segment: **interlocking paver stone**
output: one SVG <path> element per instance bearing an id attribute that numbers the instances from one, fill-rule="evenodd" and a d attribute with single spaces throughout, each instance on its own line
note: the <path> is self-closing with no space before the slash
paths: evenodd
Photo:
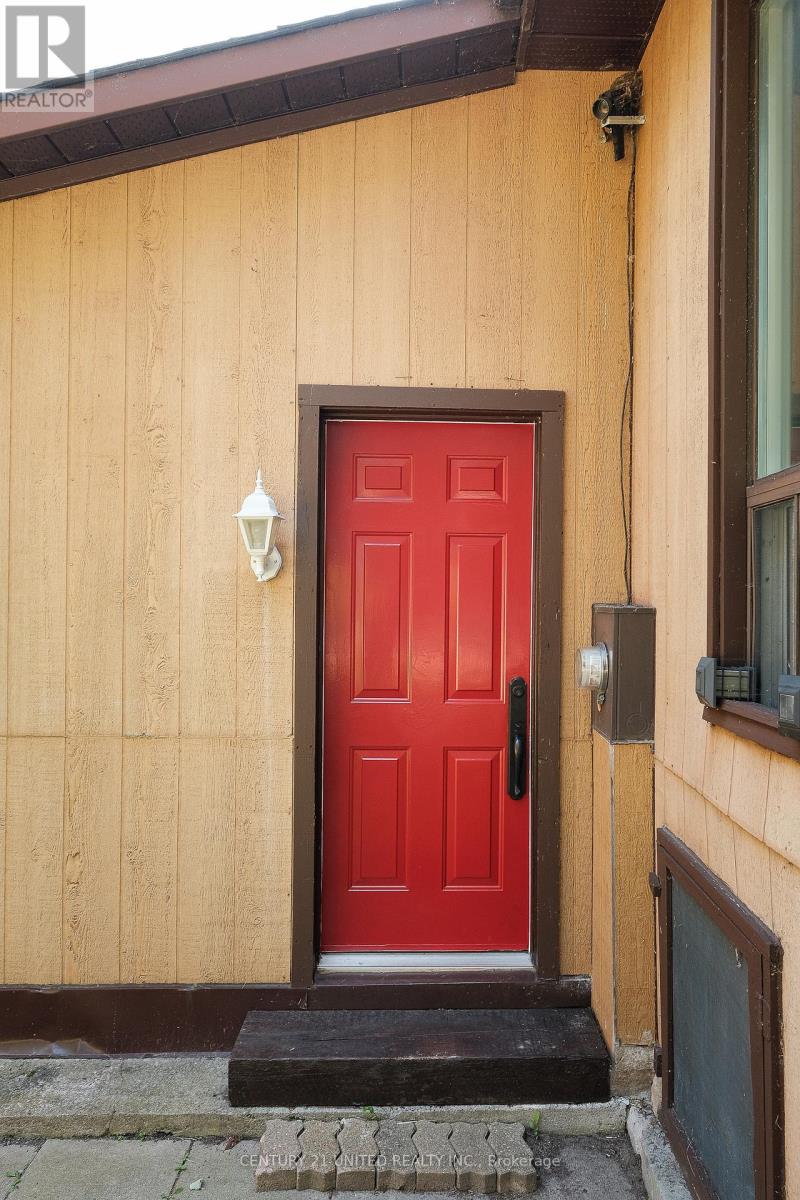
<path id="1" fill-rule="evenodd" d="M 339 1151 L 337 1137 L 340 1121 L 328 1121 L 310 1120 L 305 1122 L 300 1138 L 301 1157 L 299 1162 L 297 1176 L 297 1188 L 322 1191 L 332 1191 L 336 1185 L 336 1161 Z"/>
<path id="2" fill-rule="evenodd" d="M 375 1187 L 377 1150 L 375 1139 L 376 1123 L 359 1118 L 345 1118 L 338 1135 L 339 1153 L 336 1164 L 336 1189 L 344 1191 L 354 1191 L 367 1190 Z"/>
<path id="3" fill-rule="evenodd" d="M 493 1153 L 488 1142 L 488 1130 L 485 1125 L 479 1124 L 455 1123 L 452 1128 L 450 1142 L 455 1154 L 456 1187 L 460 1191 L 475 1191 L 483 1193 L 493 1193 L 496 1189 L 496 1173 L 493 1161 Z"/>
<path id="4" fill-rule="evenodd" d="M 256 1173 L 256 1188 L 261 1191 L 275 1191 L 295 1188 L 297 1181 L 297 1166 L 300 1152 L 298 1135 L 302 1127 L 302 1122 L 276 1119 L 267 1122 L 265 1132 L 260 1141 L 260 1152 L 259 1163 Z"/>
<path id="5" fill-rule="evenodd" d="M 414 1191 L 416 1178 L 415 1166 L 417 1153 L 412 1137 L 414 1130 L 414 1122 L 381 1121 L 376 1136 L 378 1151 L 376 1174 L 376 1187 L 382 1191 Z"/>
<path id="6" fill-rule="evenodd" d="M 489 1145 L 495 1157 L 495 1166 L 497 1177 L 497 1192 L 508 1195 L 522 1195 L 535 1191 L 538 1185 L 538 1176 L 533 1163 L 534 1153 L 524 1140 L 524 1126 L 520 1123 L 499 1123 L 489 1124 Z"/>
<path id="7" fill-rule="evenodd" d="M 452 1190 L 455 1185 L 454 1152 L 449 1140 L 451 1125 L 445 1122 L 421 1121 L 416 1124 L 413 1140 L 418 1154 L 416 1169 L 416 1192 L 436 1192 Z"/>

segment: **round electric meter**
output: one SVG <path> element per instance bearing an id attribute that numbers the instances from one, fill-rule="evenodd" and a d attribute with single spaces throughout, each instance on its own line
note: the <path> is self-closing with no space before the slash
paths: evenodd
<path id="1" fill-rule="evenodd" d="M 576 686 L 580 688 L 585 688 L 603 693 L 607 690 L 609 669 L 609 658 L 607 646 L 601 643 L 597 645 L 580 649 L 576 652 L 575 669 Z"/>

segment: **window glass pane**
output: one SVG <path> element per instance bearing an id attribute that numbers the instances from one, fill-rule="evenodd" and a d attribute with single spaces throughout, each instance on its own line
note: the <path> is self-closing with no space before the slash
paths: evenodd
<path id="1" fill-rule="evenodd" d="M 794 641 L 794 617 L 796 601 L 796 579 L 797 573 L 795 500 L 790 500 L 753 510 L 753 531 L 755 590 L 755 653 L 758 670 L 761 703 L 777 709 L 777 688 L 779 675 L 793 673 Z"/>
<path id="2" fill-rule="evenodd" d="M 800 0 L 764 0 L 760 10 L 758 124 L 758 378 L 757 473 L 762 477 L 800 461 Z"/>

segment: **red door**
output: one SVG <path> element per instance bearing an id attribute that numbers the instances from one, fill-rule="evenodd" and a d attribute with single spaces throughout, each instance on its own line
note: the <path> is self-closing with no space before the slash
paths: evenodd
<path id="1" fill-rule="evenodd" d="M 525 950 L 529 944 L 529 797 L 512 799 L 507 782 L 508 684 L 515 675 L 530 680 L 533 432 L 531 425 L 341 421 L 327 424 L 326 467 L 321 949 L 326 950 Z"/>

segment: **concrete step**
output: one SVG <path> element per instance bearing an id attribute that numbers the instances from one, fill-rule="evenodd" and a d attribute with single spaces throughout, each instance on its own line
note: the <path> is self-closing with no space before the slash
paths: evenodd
<path id="1" fill-rule="evenodd" d="M 352 1106 L 268 1106 L 230 1107 L 227 1096 L 227 1055 L 180 1055 L 134 1058 L 82 1059 L 0 1058 L 0 1138 L 63 1138 L 168 1134 L 191 1137 L 224 1137 L 259 1138 L 268 1119 L 298 1119 L 304 1122 L 335 1121 L 359 1114 Z M 598 1103 L 535 1105 L 536 1119 L 543 1134 L 559 1136 L 613 1136 L 624 1132 L 628 1103 L 620 1098 Z M 424 1120 L 528 1123 L 535 1111 L 530 1104 L 513 1105 L 374 1107 L 378 1118 L 412 1123 Z"/>
<path id="2" fill-rule="evenodd" d="M 232 1106 L 263 1105 L 420 1105 L 550 1103 L 585 1103 L 609 1099 L 609 1056 L 592 1011 L 584 1008 L 556 1009 L 379 1011 L 323 1010 L 251 1012 L 244 1023 L 229 1062 L 229 1099 Z"/>
<path id="3" fill-rule="evenodd" d="M 525 1128 L 521 1123 L 415 1122 L 381 1121 L 355 1117 L 333 1122 L 269 1121 L 260 1142 L 259 1163 L 255 1174 L 257 1190 L 277 1192 L 295 1189 L 352 1192 L 464 1192 L 521 1196 L 533 1192 L 539 1186 L 534 1151 L 525 1140 Z"/>

